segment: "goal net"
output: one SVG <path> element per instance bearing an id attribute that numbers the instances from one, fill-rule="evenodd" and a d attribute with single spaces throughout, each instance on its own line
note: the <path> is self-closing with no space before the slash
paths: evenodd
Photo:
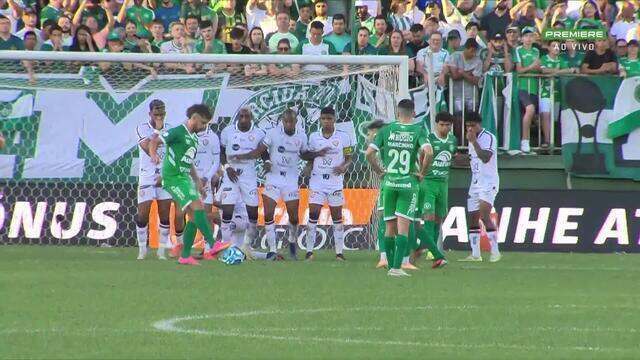
<path id="1" fill-rule="evenodd" d="M 367 126 L 371 121 L 392 119 L 399 94 L 406 95 L 406 61 L 401 57 L 334 56 L 314 57 L 287 55 L 281 56 L 243 55 L 157 54 L 42 52 L 0 52 L 0 130 L 7 144 L 0 152 L 0 242 L 11 244 L 35 244 L 131 246 L 136 244 L 135 225 L 137 194 L 138 155 L 136 126 L 149 120 L 149 102 L 160 98 L 166 105 L 168 127 L 184 122 L 186 108 L 195 103 L 205 103 L 215 110 L 211 128 L 217 133 L 234 121 L 239 108 L 251 107 L 256 125 L 265 130 L 275 126 L 286 108 L 297 109 L 300 124 L 308 134 L 319 129 L 319 111 L 326 106 L 333 106 L 337 113 L 337 127 L 353 136 L 358 148 L 354 163 L 345 177 L 345 241 L 348 248 L 370 248 L 375 246 L 377 179 L 368 168 L 363 154 L 367 144 Z M 301 225 L 305 225 L 308 217 L 306 178 L 301 177 Z M 333 245 L 330 227 L 320 226 L 317 247 Z M 157 239 L 157 216 L 150 218 L 150 237 L 152 247 Z M 279 206 L 275 219 L 280 226 L 288 222 L 285 210 Z M 325 208 L 320 219 L 321 226 L 330 224 L 330 213 Z M 254 247 L 265 245 L 262 236 L 255 240 Z M 303 229 L 298 239 L 300 245 L 305 234 Z"/>

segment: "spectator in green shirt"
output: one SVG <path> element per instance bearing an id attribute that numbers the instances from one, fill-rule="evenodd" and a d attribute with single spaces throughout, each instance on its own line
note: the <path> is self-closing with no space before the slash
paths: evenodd
<path id="1" fill-rule="evenodd" d="M 188 15 L 184 22 L 185 24 L 186 35 L 194 41 L 200 36 L 199 25 L 200 27 L 200 21 L 198 17 L 194 15 Z"/>
<path id="2" fill-rule="evenodd" d="M 69 49 L 63 45 L 63 34 L 62 30 L 57 24 L 51 27 L 49 39 L 41 45 L 41 51 L 66 51 Z"/>
<path id="3" fill-rule="evenodd" d="M 143 0 L 125 0 L 121 7 L 116 20 L 120 23 L 124 23 L 126 19 L 126 21 L 133 21 L 136 25 L 137 29 L 148 29 L 148 28 L 155 17 L 154 11 L 143 6 Z M 133 5 L 130 4 L 133 2 Z"/>
<path id="4" fill-rule="evenodd" d="M 538 85 L 538 79 L 529 77 L 518 78 L 519 96 L 519 100 L 521 105 L 525 110 L 522 120 L 522 128 L 521 151 L 525 153 L 530 153 L 530 129 L 535 113 L 537 101 Z M 518 74 L 535 74 L 539 73 L 541 69 L 540 56 L 539 50 L 533 46 L 535 31 L 532 27 L 525 27 L 522 31 L 522 45 L 517 47 L 515 51 L 516 57 L 515 61 L 516 65 L 516 70 Z"/>
<path id="5" fill-rule="evenodd" d="M 200 25 L 200 33 L 201 37 L 196 41 L 195 46 L 195 52 L 199 53 L 210 54 L 227 54 L 225 46 L 223 42 L 215 38 L 216 32 L 210 20 L 203 20 Z"/>
<path id="6" fill-rule="evenodd" d="M 458 30 L 454 29 L 449 31 L 447 35 L 447 43 L 446 50 L 451 54 L 452 54 L 457 51 L 462 50 L 460 33 Z"/>
<path id="7" fill-rule="evenodd" d="M 29 51 L 33 51 L 37 49 L 36 48 L 38 44 L 38 40 L 35 32 L 33 31 L 27 31 L 26 33 L 25 31 L 23 38 L 23 42 L 25 50 Z"/>
<path id="8" fill-rule="evenodd" d="M 311 22 L 312 12 L 311 3 L 305 3 L 299 7 L 299 17 L 296 22 L 295 32 L 294 33 L 297 37 L 300 42 L 307 38 L 307 30 Z"/>
<path id="9" fill-rule="evenodd" d="M 274 76 L 282 76 L 293 77 L 297 76 L 300 72 L 300 64 L 287 64 L 281 63 L 279 64 L 270 64 L 268 68 L 269 75 Z M 283 38 L 278 41 L 277 47 L 277 55 L 286 55 L 291 54 L 291 48 L 288 38 Z"/>
<path id="10" fill-rule="evenodd" d="M 377 55 L 378 51 L 375 47 L 370 44 L 370 31 L 365 27 L 363 26 L 358 29 L 356 46 L 354 55 Z M 351 54 L 352 51 L 351 46 L 351 42 L 344 47 L 343 53 L 347 54 Z"/>
<path id="11" fill-rule="evenodd" d="M 357 17 L 360 26 L 365 27 L 372 33 L 375 31 L 374 26 L 375 18 L 370 15 L 368 10 L 368 6 L 366 2 L 362 0 L 355 0 L 356 13 Z M 380 14 L 380 6 L 378 6 L 378 14 Z"/>
<path id="12" fill-rule="evenodd" d="M 640 76 L 640 62 L 638 58 L 638 52 L 639 48 L 638 44 L 638 40 L 632 39 L 627 44 L 627 56 L 619 60 L 620 75 L 625 78 Z"/>
<path id="13" fill-rule="evenodd" d="M 180 15 L 180 19 L 184 22 L 188 15 L 195 15 L 201 20 L 209 20 L 213 23 L 216 28 L 218 27 L 218 19 L 216 13 L 210 8 L 199 0 L 185 0 L 182 4 Z"/>
<path id="14" fill-rule="evenodd" d="M 138 38 L 136 34 L 138 33 L 137 24 L 133 21 L 127 20 L 125 25 L 124 38 L 123 44 L 125 49 L 129 51 L 137 45 Z"/>
<path id="15" fill-rule="evenodd" d="M 165 29 L 164 24 L 161 20 L 157 19 L 152 21 L 150 28 L 151 36 L 152 34 L 151 44 L 159 48 L 161 44 L 165 41 L 164 34 L 165 36 Z"/>
<path id="16" fill-rule="evenodd" d="M 11 21 L 5 15 L 0 15 L 0 50 L 24 50 L 23 40 L 11 34 Z"/>
<path id="17" fill-rule="evenodd" d="M 333 21 L 332 25 L 334 30 L 328 35 L 324 36 L 324 40 L 330 43 L 332 43 L 335 49 L 343 49 L 351 40 L 351 35 L 346 32 L 346 20 L 343 14 L 337 14 L 333 16 Z"/>
<path id="18" fill-rule="evenodd" d="M 403 32 L 399 30 L 393 30 L 390 36 L 389 46 L 381 48 L 378 52 L 379 55 L 390 55 L 405 56 L 409 57 L 409 73 L 412 73 L 415 69 L 415 56 L 410 49 L 406 47 L 403 37 Z"/>
<path id="19" fill-rule="evenodd" d="M 217 13 L 218 23 L 218 27 L 220 35 L 221 40 L 226 43 L 231 43 L 230 34 L 231 30 L 238 24 L 247 22 L 246 17 L 243 12 L 236 11 L 236 0 L 224 0 L 222 7 Z"/>
<path id="20" fill-rule="evenodd" d="M 49 0 L 48 5 L 43 8 L 40 12 L 40 21 L 42 25 L 46 20 L 51 19 L 57 21 L 59 17 L 62 13 L 62 0 Z"/>
<path id="21" fill-rule="evenodd" d="M 369 41 L 370 44 L 377 49 L 389 45 L 388 33 L 387 32 L 389 26 L 388 25 L 386 17 L 383 15 L 379 15 L 375 17 L 374 26 L 374 33 L 370 36 Z"/>
<path id="22" fill-rule="evenodd" d="M 100 0 L 82 0 L 80 4 L 82 8 L 81 14 L 83 19 L 87 17 L 92 17 L 96 19 L 98 23 L 98 27 L 102 28 L 106 25 L 108 21 L 107 14 L 104 8 L 100 4 Z"/>
<path id="23" fill-rule="evenodd" d="M 136 45 L 130 49 L 130 52 L 135 53 L 160 53 L 159 47 L 152 44 L 150 40 L 152 38 L 151 34 L 148 30 L 144 29 L 139 29 L 136 34 L 137 41 Z"/>
<path id="24" fill-rule="evenodd" d="M 278 44 L 280 40 L 285 38 L 289 40 L 290 51 L 293 53 L 298 53 L 299 43 L 298 39 L 294 34 L 289 31 L 289 22 L 290 18 L 288 13 L 284 11 L 280 11 L 276 17 L 277 28 L 278 28 L 277 32 L 272 33 L 267 35 L 266 42 L 268 46 L 271 53 L 277 53 Z"/>

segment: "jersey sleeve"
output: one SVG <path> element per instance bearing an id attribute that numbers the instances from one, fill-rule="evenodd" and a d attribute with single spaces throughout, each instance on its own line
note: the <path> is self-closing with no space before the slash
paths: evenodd
<path id="1" fill-rule="evenodd" d="M 495 153 L 494 147 L 495 149 L 497 146 L 496 142 L 493 135 L 485 131 L 484 135 L 477 139 L 478 143 L 483 150 L 492 151 L 490 152 Z"/>
<path id="2" fill-rule="evenodd" d="M 268 148 L 270 148 L 273 144 L 273 132 L 272 130 L 268 130 L 262 137 L 261 142 Z"/>
<path id="3" fill-rule="evenodd" d="M 228 126 L 222 130 L 222 131 L 220 135 L 220 146 L 226 148 L 228 140 Z"/>
<path id="4" fill-rule="evenodd" d="M 210 145 L 210 149 L 212 156 L 212 164 L 211 168 L 206 176 L 207 179 L 211 179 L 215 174 L 220 166 L 220 141 L 218 137 L 215 133 L 212 133 L 212 137 Z"/>
<path id="5" fill-rule="evenodd" d="M 149 127 L 144 124 L 141 124 L 136 127 L 136 134 L 138 138 L 138 143 L 140 143 L 151 136 L 154 133 L 149 131 L 151 127 Z"/>
<path id="6" fill-rule="evenodd" d="M 309 148 L 308 143 L 308 138 L 306 134 L 305 133 L 301 133 L 300 139 L 301 141 L 300 150 L 300 154 L 307 152 Z"/>
<path id="7" fill-rule="evenodd" d="M 172 128 L 162 133 L 160 139 L 167 145 L 169 145 L 175 143 L 178 138 L 176 128 Z"/>
<path id="8" fill-rule="evenodd" d="M 343 146 L 343 155 L 347 156 L 348 155 L 352 155 L 354 151 L 355 147 L 355 143 L 354 139 L 350 136 L 347 134 L 345 132 L 342 140 Z"/>

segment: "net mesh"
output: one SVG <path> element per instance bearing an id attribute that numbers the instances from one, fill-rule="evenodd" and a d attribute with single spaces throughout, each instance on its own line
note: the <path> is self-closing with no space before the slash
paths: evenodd
<path id="1" fill-rule="evenodd" d="M 136 126 L 149 120 L 148 105 L 154 98 L 164 101 L 167 108 L 166 123 L 175 126 L 184 121 L 186 108 L 192 104 L 203 102 L 215 110 L 211 127 L 217 134 L 235 119 L 237 111 L 243 107 L 251 107 L 256 125 L 265 130 L 275 126 L 286 108 L 297 109 L 299 122 L 307 134 L 319 130 L 319 111 L 326 106 L 333 106 L 336 111 L 337 127 L 353 135 L 358 147 L 354 162 L 345 177 L 346 201 L 344 216 L 347 227 L 345 239 L 347 248 L 365 248 L 374 246 L 373 231 L 378 218 L 375 209 L 378 183 L 365 161 L 364 153 L 367 143 L 367 126 L 372 120 L 393 118 L 400 69 L 394 65 L 336 65 L 263 63 L 259 64 L 224 64 L 223 59 L 211 64 L 137 63 L 95 61 L 60 61 L 53 59 L 44 61 L 0 61 L 0 129 L 6 140 L 6 147 L 0 151 L 0 242 L 11 244 L 39 244 L 129 246 L 136 245 L 135 218 L 137 199 L 138 152 Z M 318 246 L 333 244 L 330 228 L 321 226 L 318 233 L 322 238 Z M 302 194 L 301 217 L 303 225 L 307 220 L 306 195 Z M 282 208 L 275 214 L 281 225 L 288 222 Z M 323 211 L 320 225 L 330 224 L 328 211 Z M 309 179 L 303 176 L 299 183 L 304 194 Z M 155 231 L 157 219 L 150 218 L 150 231 Z M 25 67 L 31 68 L 36 76 L 27 75 Z"/>

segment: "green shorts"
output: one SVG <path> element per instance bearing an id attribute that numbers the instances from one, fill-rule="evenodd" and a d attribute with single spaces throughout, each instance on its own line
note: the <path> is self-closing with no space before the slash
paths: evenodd
<path id="1" fill-rule="evenodd" d="M 383 213 L 385 221 L 392 220 L 399 216 L 413 221 L 416 215 L 418 196 L 418 192 L 409 190 L 402 190 L 385 188 L 383 194 L 383 200 L 384 208 Z"/>
<path id="2" fill-rule="evenodd" d="M 193 202 L 200 199 L 200 196 L 191 177 L 187 176 L 174 176 L 176 177 L 164 178 L 163 177 L 162 184 L 163 189 L 170 193 L 173 199 L 180 207 L 183 210 Z"/>
<path id="3" fill-rule="evenodd" d="M 434 214 L 442 220 L 446 217 L 448 210 L 448 182 L 439 180 L 429 179 L 425 179 L 420 183 L 419 209 L 422 215 L 429 215 Z"/>

